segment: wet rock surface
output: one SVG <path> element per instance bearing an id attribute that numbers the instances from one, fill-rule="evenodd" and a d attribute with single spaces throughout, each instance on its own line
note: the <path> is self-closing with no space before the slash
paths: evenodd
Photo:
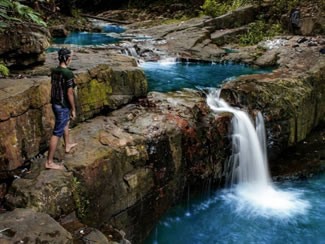
<path id="1" fill-rule="evenodd" d="M 3 243 L 53 243 L 72 244 L 72 239 L 71 234 L 62 227 L 53 219 L 47 214 L 34 212 L 33 210 L 27 209 L 17 209 L 13 211 L 5 213 L 0 215 L 0 242 Z"/>
<path id="2" fill-rule="evenodd" d="M 274 180 L 290 180 L 305 179 L 319 174 L 325 171 L 325 128 L 323 124 L 321 126 L 313 130 L 307 138 L 296 145 L 285 150 L 279 158 L 270 162 L 270 167 Z"/>

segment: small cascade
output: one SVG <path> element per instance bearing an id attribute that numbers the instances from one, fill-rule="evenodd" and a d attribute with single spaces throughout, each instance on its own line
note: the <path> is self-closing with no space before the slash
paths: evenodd
<path id="1" fill-rule="evenodd" d="M 260 141 L 258 135 L 247 113 L 238 109 L 231 107 L 223 100 L 219 98 L 220 90 L 211 90 L 211 91 L 207 98 L 207 102 L 211 109 L 216 112 L 228 112 L 234 115 L 232 122 L 232 152 L 229 162 L 232 166 L 232 172 L 230 181 L 230 185 L 245 183 L 253 183 L 264 186 L 270 185 L 270 178 L 267 166 L 267 161 L 266 157 L 263 153 L 264 150 Z M 260 133 L 264 135 L 266 133 L 262 132 Z M 265 122 L 258 122 L 263 124 Z M 264 127 L 264 125 L 259 127 Z"/>
<path id="2" fill-rule="evenodd" d="M 158 64 L 165 65 L 172 65 L 176 63 L 177 62 L 177 58 L 173 57 L 162 57 L 158 62 L 160 63 Z"/>
<path id="3" fill-rule="evenodd" d="M 135 48 L 133 47 L 128 47 L 126 50 L 129 56 L 131 56 L 137 58 L 138 56 L 138 55 Z"/>
<path id="4" fill-rule="evenodd" d="M 297 214 L 305 214 L 307 209 L 310 207 L 308 202 L 300 199 L 300 195 L 294 192 L 288 191 L 283 191 L 276 189 L 271 180 L 268 168 L 264 119 L 261 113 L 257 113 L 256 124 L 256 130 L 252 121 L 247 113 L 236 108 L 232 107 L 220 98 L 220 90 L 211 89 L 207 97 L 207 103 L 212 110 L 217 113 L 224 112 L 228 112 L 233 114 L 232 125 L 232 152 L 228 164 L 230 171 L 226 180 L 229 185 L 231 190 L 224 196 L 224 201 L 235 202 L 237 206 L 237 211 L 248 211 L 248 215 L 259 215 L 267 217 L 278 217 L 280 218 L 291 217 Z"/>

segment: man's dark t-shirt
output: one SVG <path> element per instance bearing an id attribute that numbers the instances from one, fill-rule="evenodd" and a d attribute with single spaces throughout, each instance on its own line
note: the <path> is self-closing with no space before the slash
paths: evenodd
<path id="1" fill-rule="evenodd" d="M 59 66 L 59 67 L 52 69 L 51 78 L 51 85 L 52 83 L 51 92 L 51 103 L 54 104 L 61 105 L 61 106 L 66 108 L 70 108 L 70 104 L 68 100 L 67 92 L 68 88 L 73 88 L 75 87 L 74 78 L 72 71 L 67 68 L 64 68 Z"/>

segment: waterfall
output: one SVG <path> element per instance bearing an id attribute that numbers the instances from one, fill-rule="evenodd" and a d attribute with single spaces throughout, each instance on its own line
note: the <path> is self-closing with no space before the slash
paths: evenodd
<path id="1" fill-rule="evenodd" d="M 128 47 L 127 50 L 129 54 L 129 56 L 136 57 L 138 57 L 138 55 L 135 48 L 133 47 Z"/>
<path id="2" fill-rule="evenodd" d="M 308 202 L 300 199 L 300 194 L 292 191 L 282 191 L 277 189 L 272 182 L 268 168 L 264 119 L 261 113 L 257 113 L 256 124 L 256 130 L 252 121 L 247 113 L 236 108 L 232 107 L 220 98 L 220 90 L 211 89 L 207 97 L 207 103 L 211 110 L 217 113 L 226 112 L 233 114 L 232 123 L 232 155 L 230 156 L 228 164 L 230 171 L 226 180 L 229 184 L 231 190 L 224 197 L 224 201 L 235 202 L 237 212 L 246 211 L 250 215 L 261 215 L 267 217 L 280 217 L 278 218 L 290 217 L 297 214 L 304 214 L 310 206 Z"/>
<path id="3" fill-rule="evenodd" d="M 220 92 L 219 90 L 211 90 L 207 97 L 207 103 L 212 110 L 216 112 L 228 112 L 233 114 L 232 125 L 232 154 L 229 160 L 232 170 L 230 182 L 231 185 L 243 183 L 253 183 L 265 186 L 271 183 L 267 166 L 266 145 L 260 142 L 265 140 L 264 125 L 264 121 L 262 115 L 258 115 L 258 134 L 255 128 L 247 113 L 238 109 L 231 107 L 223 100 L 219 98 Z"/>

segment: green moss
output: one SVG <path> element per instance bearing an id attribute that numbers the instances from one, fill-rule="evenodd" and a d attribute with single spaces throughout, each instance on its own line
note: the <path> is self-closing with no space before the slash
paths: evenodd
<path id="1" fill-rule="evenodd" d="M 258 3 L 261 1 L 247 0 L 228 0 L 224 1 L 220 0 L 205 0 L 204 4 L 201 6 L 202 12 L 201 10 L 201 15 L 208 15 L 213 17 L 217 17 L 227 13 L 228 12 L 234 10 L 243 6 L 250 3 Z"/>
<path id="2" fill-rule="evenodd" d="M 89 83 L 86 83 L 86 86 L 82 88 L 79 92 L 79 96 L 80 102 L 83 107 L 88 106 L 89 106 L 89 109 L 93 109 L 101 107 L 103 105 L 107 105 L 109 104 L 108 99 L 108 94 L 112 94 L 112 88 L 109 82 L 100 82 L 96 79 L 92 79 Z"/>
<path id="3" fill-rule="evenodd" d="M 81 189 L 79 180 L 75 177 L 74 176 L 72 183 L 72 185 L 73 195 L 77 210 L 77 214 L 79 218 L 83 218 L 85 217 L 87 213 L 87 209 L 89 205 L 89 200 L 85 198 L 84 194 L 83 194 Z"/>

